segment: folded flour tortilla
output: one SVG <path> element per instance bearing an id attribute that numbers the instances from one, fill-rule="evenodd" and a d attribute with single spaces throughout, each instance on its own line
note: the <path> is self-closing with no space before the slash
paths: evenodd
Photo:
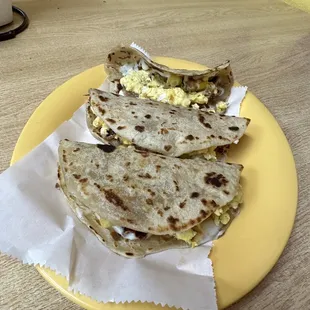
<path id="1" fill-rule="evenodd" d="M 94 89 L 89 90 L 90 97 L 86 114 L 88 127 L 94 136 L 102 142 L 111 144 L 117 146 L 120 144 L 134 144 L 138 147 L 169 156 L 178 157 L 187 154 L 187 155 L 204 154 L 208 156 L 215 157 L 215 149 L 218 147 L 226 146 L 241 138 L 245 132 L 250 120 L 242 117 L 223 116 L 218 114 L 212 114 L 195 109 L 176 106 L 158 102 L 148 99 L 144 99 L 125 97 Z"/>
<path id="2" fill-rule="evenodd" d="M 200 109 L 204 108 L 207 109 L 219 102 L 223 102 L 229 97 L 234 80 L 229 61 L 213 68 L 201 71 L 195 70 L 173 69 L 155 62 L 134 48 L 121 46 L 114 48 L 108 55 L 105 64 L 105 70 L 107 73 L 110 84 L 110 92 L 121 93 L 127 96 L 137 96 L 141 98 L 147 98 L 176 105 L 180 105 L 186 107 L 195 105 Z M 220 108 L 220 112 L 224 112 L 228 105 Z"/>
<path id="3" fill-rule="evenodd" d="M 131 146 L 127 147 L 121 146 L 117 148 L 111 145 L 98 145 L 62 140 L 59 147 L 59 165 L 58 174 L 60 186 L 75 214 L 98 238 L 109 250 L 126 257 L 142 257 L 148 254 L 174 248 L 180 248 L 198 245 L 201 234 L 199 224 L 211 216 L 217 209 L 236 204 L 236 197 L 240 196 L 240 175 L 243 167 L 239 165 L 220 162 L 211 162 L 201 159 L 182 159 L 169 157 L 135 149 Z"/>

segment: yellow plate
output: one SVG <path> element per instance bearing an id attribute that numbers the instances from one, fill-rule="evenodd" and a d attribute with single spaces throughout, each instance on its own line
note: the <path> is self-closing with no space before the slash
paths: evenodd
<path id="1" fill-rule="evenodd" d="M 242 174 L 242 184 L 244 188 L 244 204 L 241 214 L 237 217 L 223 237 L 216 241 L 211 254 L 214 268 L 219 307 L 223 308 L 235 302 L 251 290 L 266 276 L 278 259 L 286 244 L 293 226 L 297 205 L 297 177 L 293 158 L 290 148 L 284 135 L 276 121 L 262 103 L 253 94 L 248 93 L 243 103 L 241 113 L 252 120 L 245 135 L 241 140 L 239 144 L 234 146 L 230 154 L 231 161 L 243 164 L 245 168 Z M 98 87 L 105 78 L 103 66 L 101 65 L 90 69 L 76 76 L 65 83 L 48 96 L 36 110 L 31 117 L 22 132 L 15 148 L 12 159 L 12 164 L 41 142 L 58 127 L 61 123 L 70 118 L 74 111 L 80 107 L 85 100 L 84 94 L 92 87 Z M 87 309 L 121 310 L 126 309 L 162 309 L 162 307 L 151 304 L 132 303 L 128 304 L 99 303 L 87 297 L 71 293 L 68 289 L 68 284 L 64 277 L 58 276 L 53 272 L 44 268 L 37 269 L 47 281 L 68 298 Z M 182 60 L 160 57 L 158 61 L 171 67 L 191 69 L 204 69 L 204 66 Z"/>

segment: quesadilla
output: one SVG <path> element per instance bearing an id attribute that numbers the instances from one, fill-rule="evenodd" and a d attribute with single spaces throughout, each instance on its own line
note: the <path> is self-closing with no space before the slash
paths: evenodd
<path id="1" fill-rule="evenodd" d="M 183 155 L 190 156 L 199 154 L 207 157 L 207 159 L 216 159 L 216 149 L 230 144 L 242 137 L 249 123 L 249 119 L 238 117 L 226 116 L 222 116 L 218 114 L 213 114 L 189 108 L 173 106 L 148 99 L 130 98 L 109 93 L 94 89 L 90 89 L 90 97 L 86 114 L 88 127 L 94 136 L 102 142 L 111 144 L 115 146 L 122 144 L 133 144 L 140 148 L 142 148 L 168 156 L 178 157 Z"/>
<path id="2" fill-rule="evenodd" d="M 142 257 L 148 254 L 174 248 L 197 246 L 201 237 L 200 224 L 210 217 L 216 211 L 237 207 L 241 201 L 241 189 L 239 183 L 242 165 L 219 162 L 210 162 L 200 159 L 182 159 L 164 156 L 137 149 L 131 146 L 127 147 L 121 146 L 117 148 L 111 145 L 91 144 L 62 140 L 59 147 L 59 164 L 58 175 L 60 186 L 75 214 L 98 238 L 109 250 L 126 257 Z"/>
<path id="3" fill-rule="evenodd" d="M 168 103 L 173 105 L 186 107 L 193 106 L 199 109 L 209 110 L 224 113 L 227 108 L 225 101 L 229 96 L 234 82 L 233 76 L 229 61 L 213 68 L 201 71 L 195 70 L 173 69 L 155 62 L 145 55 L 134 48 L 128 47 L 117 47 L 108 54 L 105 65 L 105 70 L 108 76 L 110 91 L 118 94 L 120 93 L 127 96 L 133 96 L 141 98 L 146 98 Z"/>

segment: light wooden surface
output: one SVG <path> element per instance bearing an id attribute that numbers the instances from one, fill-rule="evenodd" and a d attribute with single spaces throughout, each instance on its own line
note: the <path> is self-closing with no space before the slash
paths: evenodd
<path id="1" fill-rule="evenodd" d="M 250 88 L 266 105 L 278 120 L 288 139 L 293 151 L 299 176 L 300 199 L 295 227 L 286 249 L 271 273 L 249 294 L 230 309 L 271 309 L 310 309 L 310 195 L 310 135 L 310 15 L 289 6 L 282 2 L 262 0 L 250 1 L 159 0 L 155 1 L 137 0 L 128 1 L 124 0 L 20 0 L 13 3 L 28 12 L 31 23 L 29 29 L 13 40 L 0 43 L 0 171 L 8 167 L 13 148 L 22 129 L 32 112 L 49 93 L 69 78 L 86 69 L 101 63 L 109 49 L 115 45 L 135 41 L 144 46 L 153 54 L 187 59 L 208 65 L 216 64 L 230 58 L 237 81 Z M 76 309 L 80 308 L 67 300 L 45 282 L 33 267 L 26 266 L 0 254 L 0 309 Z"/>

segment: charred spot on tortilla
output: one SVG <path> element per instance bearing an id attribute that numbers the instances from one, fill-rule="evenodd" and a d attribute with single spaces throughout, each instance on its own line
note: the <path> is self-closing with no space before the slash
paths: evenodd
<path id="1" fill-rule="evenodd" d="M 124 203 L 122 199 L 116 194 L 112 191 L 114 190 L 108 189 L 110 190 L 104 190 L 105 198 L 112 204 L 116 206 L 121 208 L 122 210 L 127 211 L 128 209 L 128 208 Z"/>
<path id="2" fill-rule="evenodd" d="M 81 149 L 79 147 L 75 149 L 74 148 L 73 152 L 77 152 Z"/>
<path id="3" fill-rule="evenodd" d="M 155 192 L 150 189 L 147 189 L 147 191 L 151 194 L 149 195 L 154 196 L 157 194 Z"/>
<path id="4" fill-rule="evenodd" d="M 74 178 L 79 179 L 81 178 L 81 175 L 75 174 L 73 174 Z"/>
<path id="5" fill-rule="evenodd" d="M 66 154 L 63 154 L 63 162 L 67 163 L 67 161 Z"/>
<path id="6" fill-rule="evenodd" d="M 134 254 L 129 252 L 124 253 L 128 256 L 134 256 Z"/>
<path id="7" fill-rule="evenodd" d="M 60 188 L 60 186 L 58 182 L 55 184 L 55 188 L 58 189 Z"/>
<path id="8" fill-rule="evenodd" d="M 136 125 L 135 128 L 136 131 L 142 132 L 146 129 L 145 128 L 144 126 Z"/>
<path id="9" fill-rule="evenodd" d="M 106 121 L 112 124 L 116 123 L 116 121 L 114 119 L 108 118 L 107 117 Z"/>
<path id="10" fill-rule="evenodd" d="M 161 128 L 159 132 L 160 134 L 165 135 L 163 134 L 167 134 L 170 132 L 165 128 Z"/>
<path id="11" fill-rule="evenodd" d="M 215 135 L 211 134 L 210 136 L 211 138 L 215 138 Z"/>
<path id="12" fill-rule="evenodd" d="M 122 130 L 126 128 L 126 126 L 118 126 L 117 128 L 118 130 Z"/>
<path id="13" fill-rule="evenodd" d="M 227 195 L 231 194 L 228 192 L 230 191 L 225 190 L 223 192 Z"/>
<path id="14" fill-rule="evenodd" d="M 189 223 L 192 227 L 193 226 L 196 224 L 196 221 L 192 219 L 189 221 Z"/>
<path id="15" fill-rule="evenodd" d="M 164 207 L 164 210 L 167 211 L 171 208 L 169 207 Z"/>
<path id="16" fill-rule="evenodd" d="M 135 114 L 135 111 L 132 111 L 131 114 Z"/>
<path id="17" fill-rule="evenodd" d="M 173 147 L 170 145 L 165 145 L 164 148 L 167 152 Z"/>
<path id="18" fill-rule="evenodd" d="M 129 104 L 134 106 L 137 105 L 136 103 L 132 102 L 129 103 Z"/>
<path id="19" fill-rule="evenodd" d="M 191 135 L 189 135 L 184 138 L 191 141 L 194 140 L 194 136 L 190 134 Z"/>
<path id="20" fill-rule="evenodd" d="M 237 126 L 232 126 L 227 128 L 230 130 L 233 131 L 238 131 L 239 129 L 239 127 Z"/>
<path id="21" fill-rule="evenodd" d="M 148 199 L 147 197 L 146 202 L 148 205 L 153 205 L 153 200 L 149 198 Z"/>
<path id="22" fill-rule="evenodd" d="M 97 162 L 95 165 L 97 169 L 100 167 L 100 166 Z"/>
<path id="23" fill-rule="evenodd" d="M 179 186 L 177 181 L 175 180 L 173 181 L 175 185 L 176 191 L 179 191 Z"/>
<path id="24" fill-rule="evenodd" d="M 167 218 L 167 222 L 171 224 L 171 225 L 175 225 L 178 221 L 179 223 L 179 219 L 172 216 L 170 216 Z"/>
<path id="25" fill-rule="evenodd" d="M 203 198 L 204 199 L 201 199 L 202 204 L 205 206 L 206 206 L 208 205 L 208 201 L 207 200 Z"/>
<path id="26" fill-rule="evenodd" d="M 158 210 L 157 213 L 159 215 L 162 217 L 163 217 L 163 211 L 162 210 Z"/>
<path id="27" fill-rule="evenodd" d="M 150 116 L 152 115 L 148 114 L 144 116 L 146 117 L 144 118 L 150 119 L 152 117 Z"/>
<path id="28" fill-rule="evenodd" d="M 128 181 L 129 177 L 126 173 L 123 177 L 124 182 L 125 181 Z"/>
<path id="29" fill-rule="evenodd" d="M 203 218 L 207 216 L 208 214 L 205 210 L 201 209 L 200 212 L 200 214 Z"/>
<path id="30" fill-rule="evenodd" d="M 179 206 L 182 210 L 186 205 L 186 200 L 185 200 L 179 204 Z"/>
<path id="31" fill-rule="evenodd" d="M 97 144 L 97 147 L 101 150 L 107 153 L 109 153 L 113 152 L 116 148 L 115 146 L 107 144 Z"/>
<path id="32" fill-rule="evenodd" d="M 131 163 L 130 162 L 126 162 L 125 165 L 127 167 L 129 167 Z"/>
<path id="33" fill-rule="evenodd" d="M 98 97 L 100 100 L 101 101 L 105 102 L 109 100 L 108 98 L 104 97 L 101 95 L 98 96 Z"/>
<path id="34" fill-rule="evenodd" d="M 98 183 L 94 182 L 94 184 L 100 191 L 101 189 L 101 187 Z"/>
<path id="35" fill-rule="evenodd" d="M 105 112 L 105 111 L 101 106 L 97 106 L 97 107 L 100 113 L 101 112 L 103 115 Z"/>
<path id="36" fill-rule="evenodd" d="M 161 165 L 156 165 L 156 172 L 159 172 L 161 167 Z"/>
<path id="37" fill-rule="evenodd" d="M 199 193 L 197 192 L 193 192 L 190 197 L 193 198 L 198 198 L 199 197 Z"/>
<path id="38" fill-rule="evenodd" d="M 199 121 L 207 128 L 212 129 L 212 126 L 207 122 L 205 122 L 205 120 L 204 116 L 200 114 L 199 117 Z"/>
<path id="39" fill-rule="evenodd" d="M 88 182 L 88 178 L 81 178 L 83 179 L 79 179 L 80 184 L 81 183 L 85 183 Z"/>
<path id="40" fill-rule="evenodd" d="M 151 179 L 152 177 L 149 173 L 141 174 L 143 173 L 139 174 L 138 173 L 138 177 L 147 179 Z"/>
<path id="41" fill-rule="evenodd" d="M 113 182 L 113 180 L 114 180 L 112 175 L 106 175 L 107 180 L 110 180 L 108 181 Z"/>
<path id="42" fill-rule="evenodd" d="M 215 172 L 211 172 L 206 174 L 204 179 L 206 184 L 209 184 L 215 187 L 221 187 L 222 185 L 225 186 L 228 182 L 228 181 L 223 174 L 216 174 Z"/>

